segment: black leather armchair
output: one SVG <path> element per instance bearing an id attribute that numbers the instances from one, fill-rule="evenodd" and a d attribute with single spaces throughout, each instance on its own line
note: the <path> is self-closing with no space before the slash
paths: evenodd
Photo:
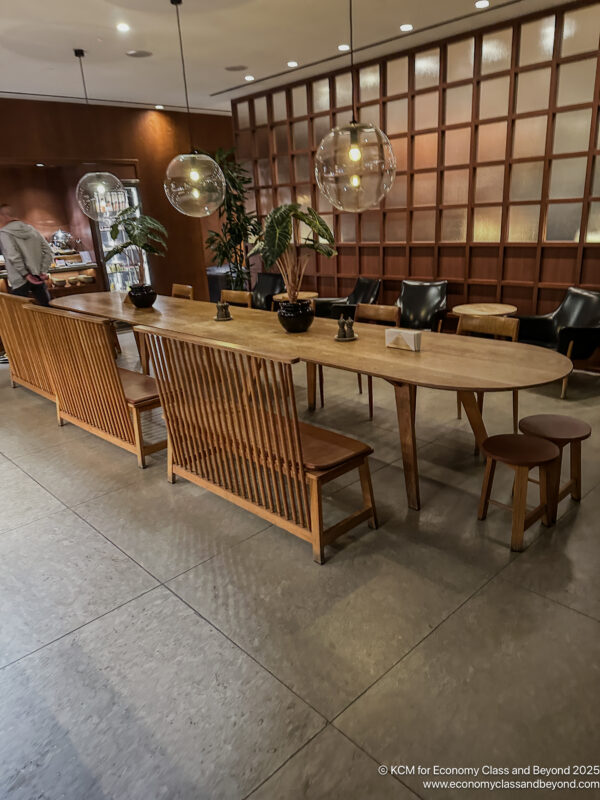
<path id="1" fill-rule="evenodd" d="M 425 330 L 429 329 L 437 331 L 441 325 L 447 309 L 447 280 L 433 281 L 425 281 L 403 280 L 401 292 L 396 304 L 400 307 L 400 327 Z"/>
<path id="2" fill-rule="evenodd" d="M 586 360 L 592 357 L 597 348 L 600 347 L 600 293 L 571 286 L 559 307 L 549 314 L 532 316 L 520 316 L 519 341 L 557 350 L 574 361 Z M 566 397 L 568 377 L 563 380 L 561 398 Z"/>
<path id="3" fill-rule="evenodd" d="M 372 304 L 376 302 L 380 291 L 381 284 L 380 280 L 359 277 L 351 294 L 345 298 L 317 298 L 315 301 L 315 315 L 318 317 L 328 317 L 338 319 L 342 313 L 346 317 L 354 317 L 356 307 L 359 303 L 368 304 Z"/>
<path id="4" fill-rule="evenodd" d="M 256 309 L 267 310 L 271 310 L 273 301 L 273 296 L 285 292 L 285 286 L 283 278 L 279 272 L 267 273 L 258 273 L 255 286 L 252 292 L 252 307 Z"/>

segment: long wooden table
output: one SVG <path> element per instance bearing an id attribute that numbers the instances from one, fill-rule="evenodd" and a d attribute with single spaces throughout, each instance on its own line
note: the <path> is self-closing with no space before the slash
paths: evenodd
<path id="1" fill-rule="evenodd" d="M 386 380 L 394 386 L 408 504 L 413 509 L 420 509 L 419 481 L 415 429 L 416 393 L 418 386 L 457 392 L 479 446 L 488 435 L 476 399 L 476 392 L 512 391 L 549 383 L 563 378 L 572 371 L 572 361 L 554 351 L 518 343 L 427 332 L 423 333 L 421 351 L 417 353 L 385 347 L 384 327 L 356 323 L 357 342 L 336 343 L 337 321 L 317 318 L 306 334 L 286 334 L 274 313 L 238 307 L 232 309 L 233 321 L 215 322 L 215 304 L 160 296 L 152 309 L 137 309 L 125 301 L 125 292 L 100 292 L 59 298 L 51 302 L 56 307 L 137 325 L 193 336 L 259 356 L 297 358 L 307 363 L 309 409 L 314 410 L 316 402 L 316 367 L 320 365 L 359 372 Z M 147 371 L 146 356 L 141 352 L 143 365 Z"/>

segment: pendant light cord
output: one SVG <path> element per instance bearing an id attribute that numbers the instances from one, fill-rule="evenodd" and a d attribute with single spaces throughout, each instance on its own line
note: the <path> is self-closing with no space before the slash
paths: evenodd
<path id="1" fill-rule="evenodd" d="M 79 62 L 81 76 L 82 80 L 85 101 L 89 106 L 89 100 L 86 83 L 84 71 L 83 66 L 83 58 L 85 55 L 85 50 L 78 48 L 74 49 L 74 54 L 77 58 Z"/>
<path id="2" fill-rule="evenodd" d="M 349 0 L 349 16 L 350 38 L 350 59 L 351 73 L 352 95 L 352 116 L 351 123 L 356 124 L 357 122 L 357 92 L 356 79 L 354 67 L 354 36 L 353 13 L 353 0 Z"/>
<path id="3" fill-rule="evenodd" d="M 188 88 L 182 33 L 179 9 L 182 0 L 171 0 L 171 3 L 175 6 L 178 32 L 179 43 L 182 71 L 185 99 L 190 147 L 191 152 L 194 153 L 197 151 L 193 144 L 193 137 Z"/>

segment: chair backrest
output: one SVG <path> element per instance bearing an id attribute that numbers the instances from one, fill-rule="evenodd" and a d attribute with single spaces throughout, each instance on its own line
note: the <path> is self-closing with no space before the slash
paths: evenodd
<path id="1" fill-rule="evenodd" d="M 419 329 L 430 329 L 434 328 L 438 318 L 446 309 L 447 287 L 447 281 L 423 281 L 403 280 L 401 292 L 398 302 L 401 309 L 400 322 L 400 327 Z"/>
<path id="2" fill-rule="evenodd" d="M 187 285 L 176 283 L 172 283 L 172 297 L 190 300 L 193 300 L 193 288 L 191 285 Z"/>
<path id="3" fill-rule="evenodd" d="M 582 289 L 575 287 L 570 287 L 567 291 L 565 298 L 553 316 L 553 321 L 556 335 L 562 327 L 592 327 L 600 325 L 600 292 Z"/>
<path id="4" fill-rule="evenodd" d="M 195 338 L 153 332 L 151 328 L 138 328 L 138 332 L 146 338 L 156 378 L 170 441 L 174 467 L 229 494 L 231 499 L 240 498 L 246 504 L 258 506 L 303 528 L 309 529 L 309 510 L 292 376 L 292 360 L 274 360 L 248 355 Z"/>
<path id="5" fill-rule="evenodd" d="M 518 341 L 519 322 L 518 318 L 514 317 L 494 316 L 480 316 L 460 315 L 458 324 L 457 333 L 460 335 L 469 334 L 491 336 L 495 338 L 506 339 L 513 341 Z"/>
<path id="6" fill-rule="evenodd" d="M 376 302 L 378 297 L 381 285 L 381 280 L 359 277 L 356 282 L 355 286 L 347 301 L 350 304 L 356 304 L 360 303 L 367 304 L 371 304 Z"/>
<path id="7" fill-rule="evenodd" d="M 256 309 L 271 310 L 273 300 L 273 296 L 285 292 L 285 286 L 282 275 L 277 271 L 272 273 L 259 273 L 252 294 L 252 307 Z"/>
<path id="8" fill-rule="evenodd" d="M 77 313 L 30 305 L 27 311 L 42 342 L 45 364 L 57 402 L 58 411 L 61 416 L 93 432 L 99 431 L 106 438 L 133 444 L 135 440 L 132 421 L 114 358 L 110 333 L 110 321 Z"/>
<path id="9" fill-rule="evenodd" d="M 36 392 L 49 399 L 54 399 L 54 394 L 42 354 L 42 345 L 37 332 L 33 325 L 33 320 L 26 310 L 32 303 L 32 299 L 4 293 L 0 293 L 0 335 L 9 360 L 10 371 L 12 380 Z"/>
<path id="10" fill-rule="evenodd" d="M 399 325 L 400 310 L 397 306 L 393 306 L 377 304 L 365 304 L 361 303 L 357 305 L 354 319 L 357 322 L 372 322 L 382 324 L 389 324 L 395 326 Z"/>
<path id="11" fill-rule="evenodd" d="M 221 302 L 226 302 L 231 305 L 244 306 L 248 308 L 252 308 L 252 297 L 251 293 L 246 291 L 222 289 L 221 292 Z"/>

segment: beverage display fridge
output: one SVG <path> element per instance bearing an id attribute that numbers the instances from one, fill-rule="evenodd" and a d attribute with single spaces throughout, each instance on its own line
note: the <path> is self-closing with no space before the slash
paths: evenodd
<path id="1" fill-rule="evenodd" d="M 106 284 L 110 291 L 127 291 L 131 285 L 141 283 L 150 283 L 147 254 L 135 247 L 130 247 L 107 262 L 105 256 L 114 247 L 125 240 L 125 233 L 121 230 L 117 239 L 113 240 L 110 233 L 111 223 L 104 220 L 96 222 L 90 220 L 93 230 L 93 236 L 100 265 L 104 271 Z M 108 210 L 117 213 L 128 207 L 138 207 L 138 215 L 142 212 L 138 180 L 122 180 L 124 191 L 108 192 L 102 199 Z"/>

